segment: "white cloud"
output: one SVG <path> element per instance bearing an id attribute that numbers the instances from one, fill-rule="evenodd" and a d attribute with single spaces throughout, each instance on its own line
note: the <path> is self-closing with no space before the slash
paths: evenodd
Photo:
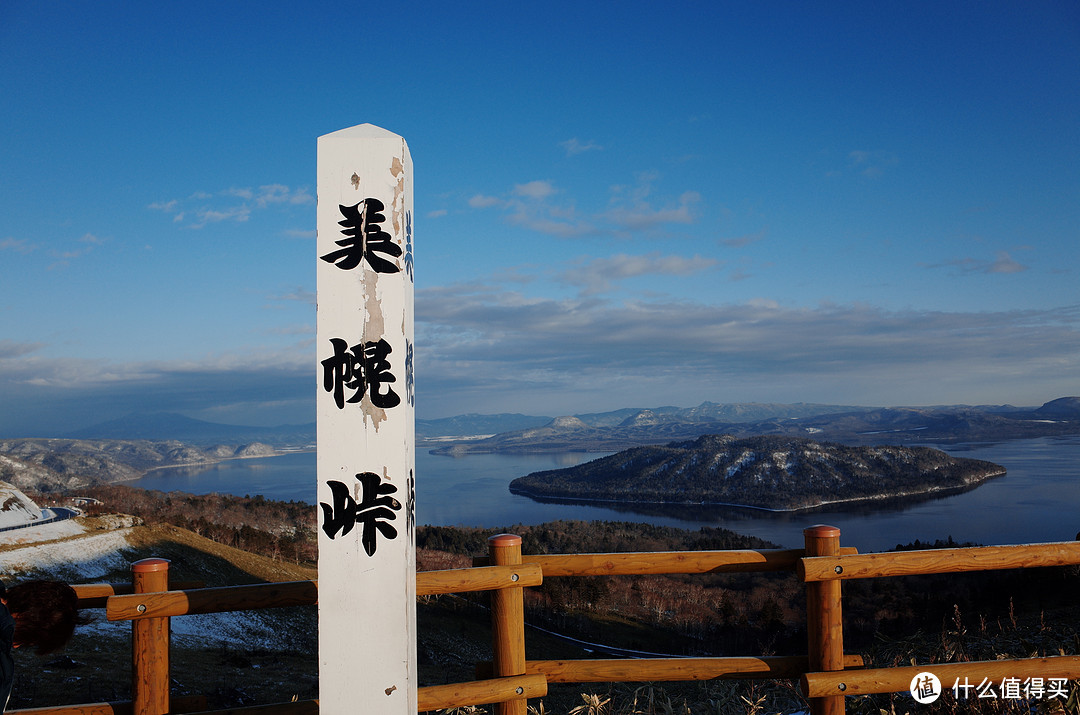
<path id="1" fill-rule="evenodd" d="M 259 424 L 309 421 L 314 418 L 311 385 L 312 341 L 309 334 L 297 333 L 305 339 L 288 348 L 274 349 L 253 347 L 194 360 L 123 362 L 68 357 L 56 358 L 28 352 L 0 360 L 0 384 L 5 385 L 5 409 L 0 415 L 0 434 L 21 436 L 52 435 L 135 412 L 170 411 L 190 413 L 222 405 L 290 402 L 292 410 L 272 413 L 251 409 L 237 421 L 246 424 Z"/>
<path id="2" fill-rule="evenodd" d="M 231 187 L 215 194 L 199 190 L 183 200 L 175 199 L 148 204 L 149 209 L 163 212 L 172 216 L 172 222 L 196 229 L 202 228 L 210 224 L 224 222 L 247 222 L 255 211 L 262 211 L 274 206 L 297 206 L 314 204 L 315 199 L 307 188 L 291 188 L 282 184 L 269 184 L 256 187 Z"/>
<path id="3" fill-rule="evenodd" d="M 315 293 L 301 286 L 299 286 L 292 290 L 277 295 L 271 296 L 271 300 L 292 301 L 304 303 L 312 305 L 316 305 L 316 297 Z"/>
<path id="4" fill-rule="evenodd" d="M 7 250 L 22 254 L 28 254 L 35 250 L 36 246 L 24 240 L 7 237 L 0 240 L 0 251 Z"/>
<path id="5" fill-rule="evenodd" d="M 724 239 L 718 241 L 723 245 L 735 248 L 740 248 L 764 240 L 767 235 L 767 229 L 763 229 L 751 234 L 745 234 L 736 237 Z"/>
<path id="6" fill-rule="evenodd" d="M 250 218 L 251 212 L 251 208 L 246 205 L 239 205 L 220 210 L 216 209 L 200 209 L 195 212 L 198 219 L 192 226 L 194 228 L 201 228 L 208 224 L 226 221 L 245 222 Z"/>
<path id="7" fill-rule="evenodd" d="M 500 205 L 504 202 L 503 201 L 495 197 L 476 194 L 468 200 L 468 205 L 473 208 L 487 208 Z"/>
<path id="8" fill-rule="evenodd" d="M 605 301 L 587 295 L 574 300 L 533 299 L 517 292 L 472 285 L 423 290 L 417 293 L 417 343 L 424 346 L 418 362 L 418 383 L 440 400 L 457 401 L 459 412 L 470 411 L 478 401 L 488 405 L 502 393 L 521 401 L 541 397 L 566 402 L 565 413 L 590 407 L 567 404 L 618 390 L 618 384 L 636 386 L 620 398 L 624 406 L 631 404 L 696 404 L 703 399 L 726 400 L 735 388 L 747 399 L 803 400 L 860 404 L 930 404 L 993 401 L 991 394 L 1013 391 L 1012 403 L 1038 390 L 1051 397 L 1070 394 L 1080 380 L 1080 305 L 1044 311 L 1007 311 L 976 313 L 928 311 L 887 311 L 868 306 L 821 305 L 815 308 L 785 307 L 766 297 L 740 304 L 713 305 L 683 301 Z M 627 275 L 645 270 L 637 260 L 610 264 Z M 674 260 L 671 271 L 688 268 Z"/>
<path id="9" fill-rule="evenodd" d="M 638 184 L 632 187 L 618 186 L 612 188 L 612 199 L 607 209 L 591 213 L 579 211 L 572 200 L 554 201 L 563 194 L 551 181 L 537 180 L 515 185 L 506 199 L 478 193 L 468 200 L 469 207 L 479 209 L 497 207 L 503 209 L 509 222 L 543 234 L 566 238 L 594 235 L 624 236 L 629 232 L 653 230 L 665 224 L 688 224 L 696 220 L 696 206 L 702 199 L 697 191 L 685 191 L 676 199 L 663 201 L 663 206 L 648 198 L 659 175 L 645 171 L 637 175 Z"/>
<path id="10" fill-rule="evenodd" d="M 162 211 L 168 213 L 174 213 L 180 204 L 179 200 L 174 199 L 169 201 L 159 202 L 154 202 L 148 205 L 148 209 Z"/>
<path id="11" fill-rule="evenodd" d="M 40 343 L 28 343 L 18 342 L 8 339 L 0 339 L 0 360 L 18 358 L 32 353 L 44 346 Z"/>
<path id="12" fill-rule="evenodd" d="M 534 180 L 523 184 L 517 184 L 514 188 L 514 195 L 538 200 L 546 198 L 556 192 L 553 186 L 549 181 Z"/>
<path id="13" fill-rule="evenodd" d="M 873 151 L 855 150 L 848 153 L 848 169 L 855 171 L 869 178 L 879 178 L 890 168 L 899 163 L 898 158 L 890 152 L 877 150 Z"/>
<path id="14" fill-rule="evenodd" d="M 661 255 L 658 251 L 639 255 L 618 254 L 608 257 L 589 260 L 573 268 L 563 272 L 559 279 L 564 282 L 582 287 L 582 295 L 595 295 L 610 290 L 614 282 L 637 277 L 653 275 L 686 276 L 716 267 L 720 263 L 716 260 L 696 256 L 689 258 L 673 255 Z"/>
<path id="15" fill-rule="evenodd" d="M 590 151 L 598 151 L 604 148 L 591 140 L 582 143 L 578 138 L 575 137 L 559 143 L 559 146 L 565 150 L 567 156 L 573 156 Z"/>
<path id="16" fill-rule="evenodd" d="M 561 414 L 615 407 L 667 404 L 694 405 L 707 398 L 716 401 L 807 401 L 876 405 L 1007 402 L 1026 406 L 1074 392 L 1080 381 L 1080 305 L 1047 310 L 990 312 L 890 311 L 858 305 L 785 306 L 766 296 L 735 305 L 665 300 L 610 301 L 589 295 L 563 300 L 537 298 L 504 286 L 476 283 L 419 290 L 416 297 L 417 390 L 423 409 L 450 415 L 476 411 L 521 411 L 521 407 Z M 46 427 L 53 433 L 138 411 L 156 410 L 195 413 L 231 405 L 236 423 L 265 424 L 263 420 L 310 421 L 313 408 L 312 371 L 315 349 L 308 325 L 297 323 L 278 332 L 297 335 L 295 344 L 277 349 L 248 346 L 198 359 L 126 363 L 68 357 L 47 357 L 42 345 L 0 340 L 0 384 L 4 385 L 6 411 L 0 417 L 0 434 L 23 435 Z M 683 276 L 699 268 L 693 258 L 649 254 L 599 259 L 581 267 L 609 270 L 613 280 L 656 272 Z M 284 407 L 275 407 L 273 419 L 250 405 L 284 405 L 303 416 L 288 416 Z M 299 288 L 279 298 L 302 301 L 310 296 Z"/>
<path id="17" fill-rule="evenodd" d="M 66 250 L 58 249 L 50 249 L 47 253 L 56 260 L 48 266 L 48 270 L 53 270 L 70 265 L 71 261 L 82 257 L 92 252 L 98 246 L 106 243 L 106 239 L 102 239 L 91 233 L 86 233 L 76 241 L 82 246 L 77 246 Z"/>
<path id="18" fill-rule="evenodd" d="M 1028 267 L 1014 260 L 1007 251 L 999 251 L 993 260 L 971 257 L 950 260 L 934 264 L 921 264 L 926 268 L 939 268 L 943 267 L 956 269 L 959 273 L 968 274 L 976 273 L 989 274 L 1011 274 L 1026 271 Z"/>
<path id="19" fill-rule="evenodd" d="M 606 215 L 609 220 L 623 228 L 634 230 L 651 229 L 663 224 L 674 223 L 689 224 L 695 220 L 694 207 L 701 199 L 700 193 L 693 191 L 687 191 L 680 196 L 675 204 L 669 204 L 661 208 L 656 208 L 649 202 L 642 200 L 636 200 L 627 205 L 616 206 L 609 210 Z"/>
<path id="20" fill-rule="evenodd" d="M 510 222 L 540 233 L 565 238 L 585 236 L 596 232 L 594 226 L 587 221 L 576 217 L 572 211 L 566 211 L 554 210 L 549 207 L 538 207 L 518 205 L 513 213 L 507 217 Z"/>
<path id="21" fill-rule="evenodd" d="M 1001 251 L 997 255 L 996 259 L 988 265 L 986 271 L 990 273 L 1017 273 L 1027 270 L 1027 266 L 1022 265 L 1016 261 L 1005 251 Z"/>

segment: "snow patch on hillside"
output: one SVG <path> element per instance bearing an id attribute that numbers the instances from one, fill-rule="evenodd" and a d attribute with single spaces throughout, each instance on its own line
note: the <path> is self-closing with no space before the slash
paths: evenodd
<path id="1" fill-rule="evenodd" d="M 0 532 L 0 545 L 9 545 L 28 544 L 66 538 L 79 535 L 85 533 L 86 529 L 73 520 L 69 519 Z"/>
<path id="2" fill-rule="evenodd" d="M 129 568 L 130 562 L 122 552 L 130 547 L 125 537 L 132 529 L 121 529 L 116 531 L 60 541 L 41 542 L 6 551 L 0 552 L 0 573 L 7 575 L 33 575 L 44 574 L 72 582 L 79 582 L 102 578 L 111 572 Z"/>
<path id="3" fill-rule="evenodd" d="M 42 518 L 41 509 L 30 499 L 17 488 L 8 482 L 0 482 L 0 527 L 19 526 Z"/>
<path id="4" fill-rule="evenodd" d="M 131 546 L 126 538 L 133 530 L 127 527 L 99 533 L 86 533 L 86 529 L 70 520 L 2 533 L 12 539 L 16 535 L 33 543 L 8 541 L 11 546 L 0 552 L 0 574 L 9 582 L 34 578 L 58 579 L 71 583 L 92 583 L 116 579 L 118 573 L 129 573 L 132 561 Z M 317 620 L 315 607 L 292 608 L 178 616 L 169 619 L 173 643 L 193 647 L 225 645 L 241 649 L 304 650 L 314 652 L 317 647 Z M 128 621 L 109 622 L 101 610 L 90 610 L 92 622 L 78 627 L 76 635 L 105 638 L 128 638 L 132 629 Z"/>

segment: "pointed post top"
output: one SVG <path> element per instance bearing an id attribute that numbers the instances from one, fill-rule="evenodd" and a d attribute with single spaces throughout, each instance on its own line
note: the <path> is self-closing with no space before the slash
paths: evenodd
<path id="1" fill-rule="evenodd" d="M 401 136 L 382 128 L 369 123 L 366 123 L 342 129 L 323 136 L 319 139 L 330 138 L 353 139 L 402 139 Z"/>

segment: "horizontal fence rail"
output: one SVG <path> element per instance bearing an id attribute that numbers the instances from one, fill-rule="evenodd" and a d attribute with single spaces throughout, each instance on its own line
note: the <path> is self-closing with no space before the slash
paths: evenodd
<path id="1" fill-rule="evenodd" d="M 88 609 L 105 608 L 109 597 L 116 595 L 124 595 L 133 593 L 133 583 L 76 584 L 71 585 L 79 600 L 79 609 Z M 170 582 L 170 588 L 179 590 L 184 589 L 196 589 L 205 587 L 205 582 L 199 581 L 187 581 L 185 582 Z"/>
<path id="2" fill-rule="evenodd" d="M 538 697 L 544 697 L 547 693 L 547 679 L 541 674 L 502 677 L 464 683 L 418 688 L 418 712 L 425 712 L 433 710 L 464 707 L 477 704 L 498 704 Z"/>
<path id="3" fill-rule="evenodd" d="M 772 549 L 768 550 L 741 550 L 686 552 L 631 552 L 584 554 L 522 555 L 522 563 L 540 565 L 546 577 L 568 576 L 664 575 L 679 574 L 734 573 L 778 571 L 792 571 L 805 554 L 804 549 Z M 486 565 L 490 560 L 486 557 L 479 557 L 473 560 L 475 565 Z M 857 554 L 856 548 L 843 548 L 841 554 Z"/>
<path id="4" fill-rule="evenodd" d="M 180 589 L 157 593 L 116 595 L 107 599 L 106 612 L 108 621 L 131 620 L 282 607 L 316 605 L 318 601 L 317 580 L 298 581 L 196 589 Z M 543 574 L 540 565 L 525 564 L 512 567 L 503 566 L 422 572 L 417 573 L 417 595 L 422 596 L 493 590 L 517 586 L 536 586 L 542 584 Z"/>
<path id="5" fill-rule="evenodd" d="M 54 706 L 13 710 L 7 710 L 6 713 L 19 713 L 23 715 L 135 715 L 135 710 L 132 701 L 116 701 L 62 706 Z M 207 705 L 207 700 L 205 696 L 174 696 L 172 700 L 172 713 L 183 715 L 198 713 L 209 715 L 206 711 Z M 307 715 L 299 712 L 295 712 L 290 715 Z"/>
<path id="6" fill-rule="evenodd" d="M 876 694 L 908 691 L 913 678 L 925 672 L 935 674 L 946 689 L 961 678 L 977 683 L 985 678 L 991 681 L 999 681 L 1004 678 L 1040 677 L 1046 679 L 1074 679 L 1080 676 L 1080 656 L 1053 656 L 1031 658 L 964 662 L 881 668 L 835 673 L 806 673 L 801 678 L 801 685 L 804 695 L 812 698 L 839 694 L 844 695 Z"/>
<path id="7" fill-rule="evenodd" d="M 721 679 L 798 679 L 808 671 L 808 656 L 764 656 L 760 657 L 693 657 L 571 660 L 528 660 L 525 665 L 526 673 L 544 675 L 549 683 L 638 682 L 667 682 Z M 864 662 L 861 655 L 845 655 L 844 668 L 862 668 Z M 484 671 L 491 670 L 488 664 Z"/>
<path id="8" fill-rule="evenodd" d="M 504 534 L 489 539 L 489 556 L 475 559 L 475 567 L 416 573 L 417 596 L 489 591 L 492 595 L 494 661 L 478 665 L 478 681 L 417 688 L 419 712 L 494 703 L 496 715 L 523 715 L 527 698 L 545 697 L 550 683 L 686 681 L 713 679 L 797 679 L 814 715 L 844 712 L 844 696 L 907 691 L 915 675 L 933 672 L 946 688 L 956 680 L 1010 677 L 1080 679 L 1080 656 L 1073 655 L 994 661 L 865 668 L 862 656 L 843 652 L 840 581 L 853 579 L 1080 564 L 1080 542 L 961 548 L 866 554 L 839 545 L 839 529 L 817 525 L 806 530 L 806 549 L 707 551 L 697 552 L 522 555 L 520 537 Z M 525 660 L 522 588 L 536 586 L 550 577 L 738 573 L 758 571 L 796 572 L 807 588 L 808 655 L 758 657 Z M 133 700 L 10 711 L 38 715 L 158 715 L 206 712 L 206 697 L 168 697 L 167 622 L 177 616 L 317 604 L 319 583 L 315 580 L 208 588 L 197 582 L 167 582 L 168 561 L 147 558 L 133 566 L 132 584 L 95 584 L 75 586 L 81 608 L 105 608 L 108 621 L 133 621 Z M 318 701 L 310 700 L 242 708 L 247 715 L 318 715 Z M 164 655 L 159 651 L 162 636 L 167 644 Z M 238 712 L 232 709 L 209 714 Z"/>
<path id="9" fill-rule="evenodd" d="M 918 550 L 913 551 L 816 557 L 800 559 L 797 571 L 804 581 L 811 582 L 841 579 L 854 579 L 912 575 L 917 575 L 1072 565 L 1080 563 L 1080 541 L 1039 544 Z"/>

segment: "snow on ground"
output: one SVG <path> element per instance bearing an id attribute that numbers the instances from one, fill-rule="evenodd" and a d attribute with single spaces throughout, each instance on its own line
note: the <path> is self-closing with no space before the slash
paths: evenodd
<path id="1" fill-rule="evenodd" d="M 301 643 L 308 639 L 307 650 L 315 651 L 317 623 L 313 606 L 308 617 L 286 618 L 274 615 L 277 609 L 177 616 L 170 618 L 170 636 L 173 644 L 184 647 L 213 647 L 225 645 L 246 650 L 271 650 L 302 651 Z M 127 621 L 106 621 L 103 611 L 95 611 L 91 623 L 78 627 L 78 633 L 101 637 L 126 638 L 131 632 L 131 623 Z"/>
<path id="2" fill-rule="evenodd" d="M 0 527 L 18 526 L 42 518 L 41 509 L 30 499 L 17 488 L 6 482 L 0 482 L 0 502 L 3 506 L 0 510 Z"/>
<path id="3" fill-rule="evenodd" d="M 45 541 L 28 544 L 19 548 L 0 552 L 0 573 L 6 577 L 23 573 L 46 573 L 53 577 L 73 582 L 83 582 L 102 578 L 112 571 L 129 568 L 129 561 L 121 552 L 130 547 L 125 537 L 131 530 L 126 528 L 94 535 L 60 541 Z M 44 525 L 36 528 L 40 529 L 53 525 Z M 68 523 L 60 522 L 57 526 Z"/>
<path id="4" fill-rule="evenodd" d="M 0 545 L 15 544 L 27 544 L 64 538 L 85 533 L 85 528 L 73 521 L 68 519 L 34 526 L 0 532 Z"/>
<path id="5" fill-rule="evenodd" d="M 0 578 L 10 583 L 28 577 L 54 578 L 73 583 L 91 583 L 105 581 L 110 574 L 130 571 L 130 546 L 126 537 L 132 531 L 127 527 L 87 534 L 87 529 L 71 520 L 57 522 L 0 533 L 0 545 L 14 546 L 0 552 Z M 314 608 L 301 610 L 289 609 L 287 614 L 280 609 L 180 616 L 171 618 L 170 629 L 174 643 L 194 647 L 227 644 L 248 649 L 270 649 L 295 650 L 303 643 L 313 652 L 317 627 Z M 128 638 L 132 628 L 128 621 L 108 622 L 103 611 L 89 611 L 94 621 L 78 628 L 77 633 L 97 637 Z"/>

